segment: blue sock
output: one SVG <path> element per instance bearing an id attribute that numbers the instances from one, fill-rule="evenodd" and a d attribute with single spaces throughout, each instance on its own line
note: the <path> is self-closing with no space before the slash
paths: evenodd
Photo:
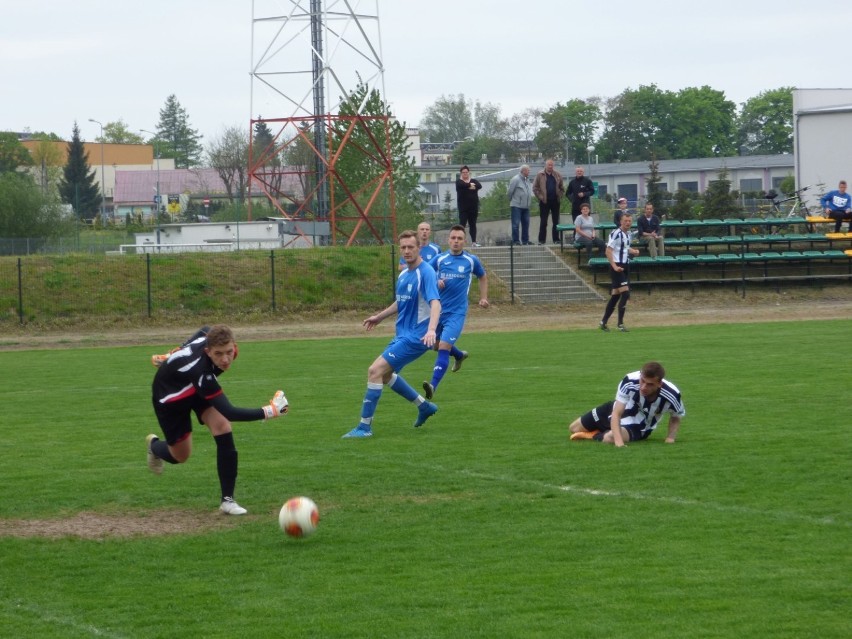
<path id="1" fill-rule="evenodd" d="M 459 358 L 463 355 L 463 351 L 459 350 L 454 344 L 448 354 L 455 358 Z"/>
<path id="2" fill-rule="evenodd" d="M 431 383 L 434 389 L 436 389 L 447 371 L 449 365 L 450 351 L 446 350 L 439 350 L 433 370 L 433 374 Z"/>
<path id="3" fill-rule="evenodd" d="M 367 390 L 362 404 L 361 419 L 361 423 L 370 426 L 380 398 L 383 391 L 383 384 L 368 383 Z"/>
<path id="4" fill-rule="evenodd" d="M 394 391 L 409 401 L 413 402 L 418 399 L 419 393 L 413 388 L 400 376 L 394 373 L 391 378 L 388 385 Z"/>

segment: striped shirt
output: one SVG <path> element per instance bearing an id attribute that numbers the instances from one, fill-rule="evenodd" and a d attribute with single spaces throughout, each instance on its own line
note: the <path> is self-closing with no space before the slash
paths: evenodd
<path id="1" fill-rule="evenodd" d="M 657 397 L 652 400 L 640 395 L 640 371 L 635 371 L 626 375 L 619 384 L 615 399 L 626 406 L 621 418 L 621 426 L 636 425 L 641 426 L 642 434 L 649 433 L 654 430 L 665 413 L 669 413 L 683 418 L 686 413 L 679 389 L 672 383 L 663 378 Z"/>
<path id="2" fill-rule="evenodd" d="M 627 264 L 629 260 L 630 238 L 630 232 L 625 232 L 618 228 L 612 231 L 606 246 L 612 249 L 612 254 L 616 263 L 621 264 Z"/>

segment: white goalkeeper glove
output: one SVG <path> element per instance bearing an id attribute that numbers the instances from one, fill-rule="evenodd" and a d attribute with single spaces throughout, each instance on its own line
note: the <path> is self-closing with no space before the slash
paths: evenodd
<path id="1" fill-rule="evenodd" d="M 288 412 L 288 401 L 282 390 L 278 390 L 270 400 L 268 405 L 262 407 L 264 414 L 264 419 L 270 419 L 278 417 Z"/>

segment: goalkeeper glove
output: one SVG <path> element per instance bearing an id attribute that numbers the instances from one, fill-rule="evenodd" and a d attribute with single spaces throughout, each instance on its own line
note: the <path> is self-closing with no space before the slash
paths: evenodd
<path id="1" fill-rule="evenodd" d="M 268 405 L 262 407 L 264 414 L 264 419 L 272 419 L 288 412 L 288 401 L 282 390 L 277 390 Z"/>

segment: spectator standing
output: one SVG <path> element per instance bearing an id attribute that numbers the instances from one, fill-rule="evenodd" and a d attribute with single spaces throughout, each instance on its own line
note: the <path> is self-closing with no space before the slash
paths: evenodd
<path id="1" fill-rule="evenodd" d="M 606 255 L 609 261 L 612 286 L 611 287 L 611 296 L 607 303 L 604 314 L 599 326 L 602 331 L 609 332 L 607 323 L 618 304 L 618 330 L 622 332 L 629 332 L 623 322 L 627 303 L 630 297 L 629 284 L 629 260 L 630 256 L 638 255 L 639 251 L 630 246 L 631 238 L 630 229 L 632 222 L 632 217 L 628 212 L 621 216 L 620 227 L 612 231 L 606 249 Z"/>
<path id="2" fill-rule="evenodd" d="M 482 184 L 477 180 L 470 176 L 470 171 L 469 166 L 465 165 L 460 168 L 460 177 L 456 180 L 457 202 L 459 214 L 459 223 L 462 227 L 469 228 L 471 238 L 472 246 L 477 247 L 481 246 L 477 242 L 477 222 L 480 204 L 479 197 L 479 192 L 482 188 Z"/>
<path id="3" fill-rule="evenodd" d="M 566 194 L 572 205 L 571 215 L 574 222 L 580 213 L 580 208 L 582 204 L 586 203 L 590 204 L 590 198 L 595 192 L 593 183 L 589 178 L 584 175 L 584 169 L 581 165 L 575 168 L 575 177 L 568 182 Z"/>
<path id="4" fill-rule="evenodd" d="M 597 237 L 594 221 L 590 214 L 591 210 L 590 204 L 581 204 L 580 214 L 575 221 L 575 237 L 576 241 L 584 245 L 587 251 L 589 257 L 591 257 L 593 248 L 597 248 L 600 254 L 605 251 L 606 245 L 604 241 L 599 237 Z"/>
<path id="5" fill-rule="evenodd" d="M 638 237 L 641 243 L 647 243 L 650 257 L 654 258 L 665 255 L 664 239 L 660 219 L 654 212 L 654 205 L 649 202 L 645 204 L 644 213 L 638 220 Z"/>
<path id="6" fill-rule="evenodd" d="M 849 220 L 849 232 L 852 233 L 852 196 L 846 192 L 847 188 L 847 181 L 841 180 L 838 185 L 838 189 L 826 193 L 820 200 L 821 205 L 826 215 L 835 220 L 835 232 L 839 233 L 844 220 Z"/>
<path id="7" fill-rule="evenodd" d="M 547 236 L 548 214 L 552 219 L 552 240 L 554 244 L 559 243 L 559 234 L 557 228 L 559 223 L 561 200 L 564 194 L 564 183 L 561 174 L 555 170 L 553 159 L 547 159 L 543 170 L 538 173 L 533 183 L 533 193 L 539 201 L 540 219 L 538 239 L 539 245 L 545 245 Z"/>
<path id="8" fill-rule="evenodd" d="M 665 378 L 665 369 L 657 362 L 648 362 L 640 370 L 627 374 L 619 384 L 614 400 L 599 406 L 578 418 L 569 427 L 571 440 L 593 439 L 623 447 L 627 441 L 640 441 L 648 438 L 655 429 L 665 414 L 669 413 L 668 430 L 665 443 L 674 444 L 683 417 L 686 413 L 679 389 Z"/>
<path id="9" fill-rule="evenodd" d="M 521 244 L 528 245 L 532 244 L 529 238 L 530 204 L 532 193 L 529 177 L 530 167 L 525 164 L 520 167 L 519 173 L 510 180 L 508 187 L 508 197 L 510 201 L 512 240 L 515 245 Z"/>

